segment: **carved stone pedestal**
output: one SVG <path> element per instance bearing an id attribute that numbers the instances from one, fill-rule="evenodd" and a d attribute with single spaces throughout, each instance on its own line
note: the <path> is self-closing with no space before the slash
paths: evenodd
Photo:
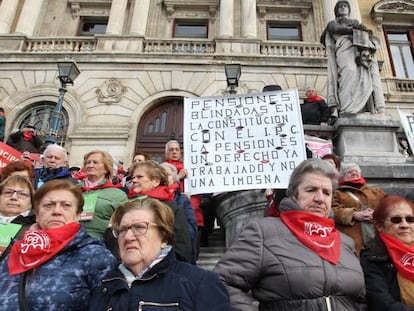
<path id="1" fill-rule="evenodd" d="M 399 152 L 398 147 L 398 143 L 396 134 L 400 126 L 400 122 L 391 120 L 388 115 L 383 115 L 366 113 L 346 117 L 342 117 L 338 119 L 334 126 L 336 133 L 334 144 L 336 148 L 336 152 L 341 158 L 343 162 L 354 162 L 361 165 L 370 163 L 375 164 L 386 164 L 405 163 L 406 157 Z"/>
<path id="2" fill-rule="evenodd" d="M 216 209 L 217 217 L 220 221 L 221 225 L 225 228 L 226 246 L 227 249 L 238 236 L 244 227 L 249 221 L 263 217 L 263 211 L 266 203 L 264 191 L 260 190 L 247 190 L 243 191 L 239 191 L 223 193 L 214 198 L 214 202 Z"/>

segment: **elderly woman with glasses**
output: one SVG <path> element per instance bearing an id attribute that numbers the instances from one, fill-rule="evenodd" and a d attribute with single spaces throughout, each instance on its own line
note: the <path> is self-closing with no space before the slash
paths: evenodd
<path id="1" fill-rule="evenodd" d="M 17 175 L 6 178 L 0 185 L 0 228 L 2 228 L 3 235 L 1 235 L 3 244 L 0 244 L 0 259 L 2 259 L 8 254 L 10 247 L 10 243 L 15 237 L 20 237 L 26 228 L 35 223 L 35 216 L 32 210 L 32 202 L 34 191 L 31 183 L 29 179 L 23 176 Z"/>
<path id="2" fill-rule="evenodd" d="M 336 228 L 351 237 L 355 243 L 357 255 L 359 256 L 361 251 L 370 245 L 375 235 L 372 223 L 373 219 L 373 213 L 380 200 L 387 195 L 382 189 L 368 186 L 362 175 L 360 166 L 355 163 L 342 163 L 338 182 L 339 186 L 335 192 L 333 198 L 332 207 L 335 214 Z"/>
<path id="3" fill-rule="evenodd" d="M 135 200 L 121 205 L 114 213 L 112 219 L 113 234 L 118 239 L 119 251 L 122 262 L 118 267 L 102 280 L 102 287 L 94 292 L 90 306 L 90 310 L 111 310 L 116 311 L 125 310 L 158 310 L 207 311 L 230 310 L 227 292 L 216 274 L 181 261 L 176 260 L 173 249 L 174 233 L 174 214 L 170 207 L 156 199 L 146 197 L 139 200 Z"/>
<path id="4" fill-rule="evenodd" d="M 76 186 L 65 180 L 52 180 L 43 185 L 35 194 L 33 199 L 36 222 L 25 231 L 22 238 L 15 241 L 11 248 L 10 253 L 0 264 L 0 310 L 72 310 L 76 311 L 87 310 L 92 291 L 100 285 L 100 280 L 116 265 L 116 260 L 100 241 L 89 236 L 83 226 L 78 223 L 84 202 L 82 191 Z M 1 196 L 8 192 L 11 197 L 28 195 L 24 189 L 4 187 Z"/>
<path id="5" fill-rule="evenodd" d="M 361 259 L 362 266 L 365 274 L 367 299 L 369 310 L 376 311 L 393 311 L 414 310 L 414 208 L 414 204 L 405 198 L 397 196 L 389 196 L 381 200 L 373 215 L 374 225 L 376 232 L 376 236 L 370 249 L 362 252 Z"/>

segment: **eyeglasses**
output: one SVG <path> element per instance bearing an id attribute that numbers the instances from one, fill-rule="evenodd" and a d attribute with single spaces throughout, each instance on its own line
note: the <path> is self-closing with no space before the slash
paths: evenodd
<path id="1" fill-rule="evenodd" d="M 16 193 L 18 198 L 28 198 L 30 197 L 30 193 L 26 191 L 22 190 L 6 189 L 4 189 L 1 193 L 1 195 L 4 195 L 6 197 L 11 197 Z"/>
<path id="2" fill-rule="evenodd" d="M 389 221 L 393 223 L 394 224 L 398 224 L 402 222 L 403 220 L 403 219 L 408 223 L 414 223 L 414 216 L 408 216 L 404 217 L 400 216 L 392 216 L 392 217 L 384 219 L 385 221 Z"/>
<path id="3" fill-rule="evenodd" d="M 150 222 L 139 222 L 134 224 L 130 226 L 122 226 L 118 229 L 114 229 L 113 228 L 112 233 L 115 238 L 123 238 L 125 237 L 127 232 L 131 229 L 133 234 L 136 236 L 142 235 L 146 234 L 150 225 L 158 226 L 157 225 L 157 224 Z"/>

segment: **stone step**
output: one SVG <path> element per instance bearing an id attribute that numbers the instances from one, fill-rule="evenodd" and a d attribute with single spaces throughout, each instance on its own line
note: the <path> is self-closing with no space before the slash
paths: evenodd
<path id="1" fill-rule="evenodd" d="M 216 228 L 213 232 L 209 237 L 208 242 L 208 247 L 200 247 L 200 252 L 199 257 L 197 261 L 197 266 L 208 270 L 212 270 L 217 262 L 225 252 L 225 240 L 224 231 L 220 228 Z"/>

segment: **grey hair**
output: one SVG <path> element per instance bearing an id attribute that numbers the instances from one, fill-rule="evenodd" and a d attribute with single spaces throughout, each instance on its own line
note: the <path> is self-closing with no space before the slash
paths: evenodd
<path id="1" fill-rule="evenodd" d="M 174 165 L 166 162 L 162 162 L 160 165 L 165 168 L 170 168 L 172 171 L 173 180 L 175 183 L 179 183 L 180 181 L 178 174 L 177 169 Z"/>
<path id="2" fill-rule="evenodd" d="M 168 151 L 169 145 L 173 143 L 179 144 L 178 145 L 180 148 L 180 143 L 176 140 L 171 140 L 167 142 L 165 146 L 165 153 L 169 152 Z"/>
<path id="3" fill-rule="evenodd" d="M 288 188 L 286 192 L 288 197 L 297 197 L 299 185 L 303 182 L 304 176 L 309 173 L 315 173 L 327 177 L 331 180 L 332 184 L 332 190 L 335 191 L 337 182 L 336 177 L 336 173 L 334 169 L 327 161 L 317 158 L 305 160 L 298 165 L 292 173 L 290 177 Z"/>
<path id="4" fill-rule="evenodd" d="M 43 157 L 46 157 L 49 152 L 53 150 L 56 150 L 62 152 L 64 155 L 64 160 L 67 161 L 68 161 L 68 155 L 66 149 L 60 146 L 61 145 L 53 144 L 49 144 L 46 148 L 43 153 Z"/>
<path id="5" fill-rule="evenodd" d="M 358 164 L 351 162 L 349 163 L 342 163 L 341 165 L 341 169 L 339 178 L 341 178 L 345 176 L 351 169 L 355 168 L 357 169 L 359 173 L 361 173 L 361 169 Z"/>

